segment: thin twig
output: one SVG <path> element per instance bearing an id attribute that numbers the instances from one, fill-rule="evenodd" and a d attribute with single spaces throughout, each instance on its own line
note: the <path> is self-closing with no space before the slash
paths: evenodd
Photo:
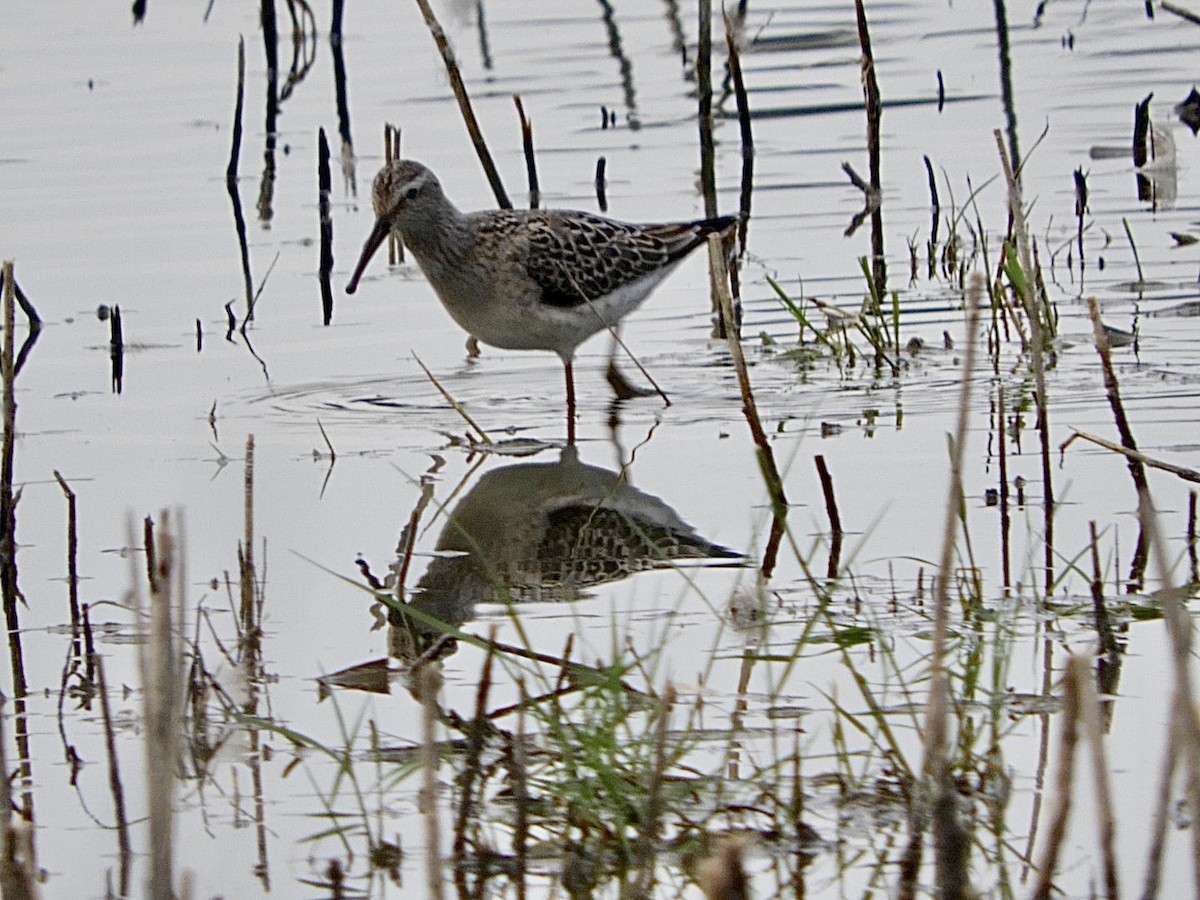
<path id="1" fill-rule="evenodd" d="M 1147 466 L 1171 473 L 1186 481 L 1194 483 L 1200 483 L 1200 471 L 1177 465 L 1153 458 L 1139 451 L 1130 449 L 1098 436 L 1086 432 L 1076 431 L 1059 448 L 1060 453 L 1064 451 L 1077 439 L 1081 439 L 1089 441 L 1114 452 L 1121 453 L 1130 459 Z"/>
<path id="2" fill-rule="evenodd" d="M 512 206 L 472 108 L 466 88 L 449 42 L 428 0 L 415 0 L 422 14 L 446 67 L 451 86 L 473 144 L 494 193 L 498 206 L 511 210 Z"/>
<path id="3" fill-rule="evenodd" d="M 491 439 L 487 434 L 472 418 L 458 402 L 441 384 L 415 353 L 414 358 L 431 382 L 435 386 L 450 405 L 477 434 L 482 442 L 486 444 L 492 444 Z"/>

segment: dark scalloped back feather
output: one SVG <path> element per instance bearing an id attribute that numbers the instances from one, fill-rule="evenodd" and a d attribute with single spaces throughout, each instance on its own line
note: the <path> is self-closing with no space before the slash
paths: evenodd
<path id="1" fill-rule="evenodd" d="M 509 215 L 493 214 L 480 228 L 481 233 L 491 231 L 498 237 L 519 227 L 530 243 L 526 271 L 542 290 L 541 302 L 552 306 L 571 307 L 596 299 L 649 275 L 684 257 L 704 241 L 706 235 L 726 229 L 736 221 L 732 216 L 686 223 L 636 226 L 581 212 L 563 214 L 554 212 L 515 211 Z"/>

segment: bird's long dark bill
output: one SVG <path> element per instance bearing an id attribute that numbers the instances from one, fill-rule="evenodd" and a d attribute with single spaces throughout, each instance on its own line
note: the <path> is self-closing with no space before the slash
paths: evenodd
<path id="1" fill-rule="evenodd" d="M 345 289 L 347 294 L 353 294 L 362 275 L 372 257 L 387 237 L 389 230 L 388 224 L 381 218 L 376 220 L 375 224 L 365 243 L 357 265 Z"/>

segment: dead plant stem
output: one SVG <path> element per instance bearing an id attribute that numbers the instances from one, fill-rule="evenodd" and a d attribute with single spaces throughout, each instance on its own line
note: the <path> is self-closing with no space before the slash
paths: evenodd
<path id="1" fill-rule="evenodd" d="M 450 44 L 428 0 L 415 0 L 443 60 L 451 86 L 470 137 L 493 191 L 498 207 L 511 210 L 512 204 L 506 192 L 475 115 L 460 71 Z"/>

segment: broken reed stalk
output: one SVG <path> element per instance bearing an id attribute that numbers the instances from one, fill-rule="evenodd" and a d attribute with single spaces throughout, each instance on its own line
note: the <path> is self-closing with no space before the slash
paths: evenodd
<path id="1" fill-rule="evenodd" d="M 389 165 L 401 157 L 401 129 L 396 125 L 389 123 L 384 124 L 384 150 L 385 164 Z M 394 231 L 390 230 L 386 241 L 388 249 L 388 266 L 393 266 L 405 262 L 405 249 L 403 243 Z"/>
<path id="2" fill-rule="evenodd" d="M 262 598 L 253 555 L 254 531 L 254 496 L 255 438 L 251 433 L 247 437 L 244 460 L 243 492 L 244 544 L 238 547 L 240 609 L 238 615 L 238 658 L 245 697 L 240 707 L 246 717 L 258 717 L 260 686 L 263 680 L 262 663 Z M 248 744 L 245 756 L 251 776 L 253 812 L 258 860 L 255 871 L 266 890 L 270 890 L 262 764 L 261 734 L 258 728 L 250 728 L 248 734 Z M 182 623 L 182 611 L 179 618 Z"/>
<path id="3" fill-rule="evenodd" d="M 160 514 L 160 528 L 150 516 L 144 520 L 143 533 L 148 589 L 147 638 L 139 647 L 139 665 L 143 694 L 148 835 L 150 843 L 146 896 L 153 900 L 174 900 L 175 775 L 179 752 L 179 731 L 181 684 L 175 639 L 176 617 L 173 603 L 176 589 L 182 595 L 185 580 L 177 562 L 177 547 L 166 511 Z"/>
<path id="4" fill-rule="evenodd" d="M 871 209 L 872 235 L 872 272 L 875 296 L 882 297 L 886 294 L 887 275 L 883 236 L 880 143 L 882 106 L 863 0 L 855 0 L 855 5 L 859 39 L 862 52 L 862 79 L 867 120 L 867 146 L 869 161 L 870 195 L 880 201 Z"/>
<path id="5" fill-rule="evenodd" d="M 124 346 L 122 320 L 119 305 L 113 305 L 109 316 L 110 324 L 111 390 L 117 394 L 122 393 L 123 383 Z"/>
<path id="6" fill-rule="evenodd" d="M 1189 492 L 1188 515 L 1186 537 L 1187 549 L 1190 565 L 1190 582 L 1197 583 L 1200 579 L 1197 550 L 1197 493 L 1193 489 Z"/>
<path id="7" fill-rule="evenodd" d="M 931 161 L 927 155 L 923 155 L 923 160 L 926 171 L 931 203 L 931 217 L 930 236 L 927 246 L 927 277 L 932 280 L 935 276 L 938 252 L 938 243 L 940 216 L 941 211 L 938 191 L 935 177 Z"/>
<path id="8" fill-rule="evenodd" d="M 265 225 L 273 219 L 273 200 L 276 172 L 276 149 L 279 132 L 277 125 L 279 106 L 278 78 L 279 74 L 278 55 L 278 33 L 274 0 L 262 0 L 260 8 L 260 23 L 263 39 L 266 67 L 263 167 L 256 207 L 259 221 Z"/>
<path id="9" fill-rule="evenodd" d="M 1144 284 L 1144 277 L 1142 268 L 1140 262 L 1140 258 L 1132 232 L 1126 218 L 1122 216 L 1122 222 L 1124 230 L 1130 245 L 1131 251 L 1133 256 L 1138 277 L 1138 281 L 1139 285 Z"/>
<path id="10" fill-rule="evenodd" d="M 242 120 L 244 97 L 245 61 L 244 38 L 239 36 L 238 50 L 237 77 L 234 114 L 232 128 L 230 155 L 226 171 L 226 178 L 228 183 L 235 182 L 238 176 L 238 169 L 243 131 Z"/>
<path id="11" fill-rule="evenodd" d="M 14 291 L 17 302 L 26 316 L 31 333 L 35 334 L 39 332 L 43 324 L 42 320 L 26 295 L 14 278 Z M 3 288 L 5 274 L 0 270 L 0 289 Z M 20 370 L 20 362 L 18 358 L 17 370 Z"/>
<path id="12" fill-rule="evenodd" d="M 81 657 L 81 623 L 78 596 L 78 582 L 77 555 L 78 545 L 76 496 L 57 468 L 53 474 L 67 501 L 68 512 L 67 533 L 67 557 L 69 606 L 74 654 L 77 659 Z"/>
<path id="13" fill-rule="evenodd" d="M 840 560 L 840 554 L 843 537 L 843 531 L 836 500 L 832 478 L 828 470 L 823 454 L 816 454 L 814 459 L 822 489 L 827 514 L 830 520 L 831 534 L 829 561 L 827 569 L 827 577 L 831 579 L 836 578 Z"/>
<path id="14" fill-rule="evenodd" d="M 1106 394 L 1124 448 L 1134 454 L 1139 452 L 1120 397 L 1118 382 L 1112 364 L 1108 339 L 1103 327 L 1095 297 L 1088 299 L 1088 308 L 1093 330 L 1094 343 L 1101 363 Z M 1131 583 L 1140 586 L 1148 555 L 1145 530 L 1139 528 L 1139 536 L 1131 566 Z M 1144 466 L 1136 456 L 1126 455 L 1126 461 L 1140 503 L 1148 494 L 1148 485 Z"/>
<path id="15" fill-rule="evenodd" d="M 428 0 L 416 0 L 426 24 L 443 59 L 451 86 L 466 127 L 499 206 L 504 209 L 512 209 L 512 204 L 506 192 L 475 115 L 458 66 L 448 40 Z"/>
<path id="16" fill-rule="evenodd" d="M 332 245 L 333 235 L 333 227 L 330 209 L 331 180 L 330 163 L 330 152 L 324 128 L 318 129 L 318 200 L 319 222 L 319 279 L 322 304 L 323 323 L 326 327 L 331 323 L 333 308 L 333 295 L 331 277 L 334 261 Z"/>
<path id="17" fill-rule="evenodd" d="M 112 794 L 119 855 L 118 896 L 123 897 L 128 896 L 130 865 L 132 853 L 125 803 L 123 784 L 120 773 L 113 722 L 102 657 L 92 649 L 89 654 L 91 663 L 96 674 L 96 686 L 99 694 L 104 734 L 109 787 Z"/>
<path id="18" fill-rule="evenodd" d="M 728 62 L 733 85 L 737 109 L 741 143 L 742 169 L 739 202 L 739 226 L 738 231 L 739 255 L 745 253 L 751 208 L 755 151 L 748 99 L 736 36 L 736 27 L 729 16 L 724 16 L 728 54 Z"/>
<path id="19" fill-rule="evenodd" d="M 439 758 L 436 740 L 436 727 L 439 716 L 437 696 L 441 686 L 441 677 L 432 664 L 421 665 L 415 674 L 418 701 L 421 705 L 421 742 L 419 756 L 422 768 L 422 784 L 418 793 L 418 808 L 424 820 L 426 889 L 431 900 L 443 900 L 444 895 L 442 873 L 437 787 L 438 783 L 437 774 Z"/>
<path id="20" fill-rule="evenodd" d="M 1093 604 L 1094 620 L 1101 652 L 1106 658 L 1115 659 L 1118 651 L 1117 644 L 1104 598 L 1103 589 L 1103 578 L 1100 561 L 1097 530 L 1095 521 L 1089 521 L 1089 540 L 1092 563 L 1092 579 L 1090 587 Z"/>
<path id="21" fill-rule="evenodd" d="M 251 307 L 253 300 L 253 281 L 251 271 L 245 221 L 241 203 L 238 182 L 238 169 L 243 131 L 242 119 L 243 115 L 245 71 L 245 56 L 244 39 L 239 36 L 237 63 L 236 95 L 232 131 L 230 157 L 226 172 L 226 188 L 231 200 L 235 223 L 235 231 L 238 239 L 245 297 L 247 309 Z"/>
<path id="22" fill-rule="evenodd" d="M 603 213 L 607 212 L 608 207 L 606 191 L 606 157 L 600 156 L 597 160 L 594 181 L 599 211 Z"/>
<path id="23" fill-rule="evenodd" d="M 700 170 L 700 180 L 704 201 L 706 219 L 718 215 L 715 183 L 715 149 L 713 133 L 712 94 L 712 0 L 699 0 L 696 76 L 698 95 L 698 121 L 701 163 Z M 714 311 L 716 311 L 716 297 L 714 296 Z"/>
<path id="24" fill-rule="evenodd" d="M 255 457 L 255 435 L 249 434 L 246 439 L 243 484 L 243 506 L 244 546 L 239 549 L 240 620 L 243 642 L 258 632 L 256 609 L 257 581 L 253 550 L 254 536 L 254 479 Z"/>
<path id="25" fill-rule="evenodd" d="M 1005 391 L 1003 383 L 999 383 L 997 389 L 997 408 L 998 460 L 999 495 L 1001 534 L 1002 584 L 1006 591 L 1011 587 L 1011 557 L 1010 536 L 1011 514 L 1009 506 L 1009 494 L 1007 448 L 1007 433 Z"/>
<path id="26" fill-rule="evenodd" d="M 727 340 L 742 396 L 743 410 L 752 435 L 761 472 L 771 500 L 773 519 L 772 538 L 764 550 L 762 568 L 764 575 L 769 575 L 773 568 L 783 530 L 782 525 L 786 518 L 788 506 L 781 477 L 776 464 L 771 446 L 759 416 L 739 338 L 734 333 L 728 333 Z M 729 294 L 724 245 L 720 235 L 711 234 L 707 237 L 709 253 L 712 290 L 727 321 L 733 321 L 732 299 Z"/>
<path id="27" fill-rule="evenodd" d="M 944 896 L 962 896 L 949 887 L 965 888 L 968 884 L 966 853 L 962 850 L 961 826 L 954 808 L 954 789 L 948 743 L 950 700 L 949 676 L 944 663 L 949 634 L 950 588 L 953 581 L 954 538 L 963 494 L 963 461 L 968 430 L 972 384 L 976 356 L 979 313 L 985 292 L 983 277 L 977 274 L 972 277 L 966 296 L 966 331 L 955 430 L 948 440 L 950 476 L 943 519 L 942 542 L 933 597 L 934 615 L 930 657 L 929 694 L 925 726 L 924 757 L 922 772 L 933 794 L 933 808 L 937 814 L 933 818 L 937 876 Z M 927 818 L 918 791 L 910 815 L 910 843 L 921 840 Z M 911 879 L 916 877 L 916 871 L 906 872 Z"/>
<path id="28" fill-rule="evenodd" d="M 0 445 L 0 596 L 3 600 L 14 698 L 14 716 L 19 772 L 23 795 L 21 814 L 29 823 L 33 821 L 32 771 L 25 697 L 28 693 L 20 628 L 19 607 L 26 605 L 19 587 L 17 559 L 18 545 L 16 537 L 16 509 L 21 493 L 14 490 L 15 450 L 15 421 L 17 405 L 15 399 L 15 296 L 16 286 L 13 261 L 6 259 L 0 267 L 3 273 L 3 288 L 2 292 L 3 338 L 0 347 L 0 379 L 2 395 L 3 435 Z M 6 769 L 3 777 L 12 777 Z"/>
<path id="29" fill-rule="evenodd" d="M 1152 501 L 1148 491 L 1139 504 L 1139 516 L 1159 573 L 1160 586 L 1155 596 L 1163 612 L 1171 647 L 1173 684 L 1173 703 L 1172 734 L 1179 739 L 1171 743 L 1183 757 L 1185 794 L 1189 807 L 1200 810 L 1200 711 L 1190 671 L 1194 637 L 1193 624 L 1186 605 L 1192 594 L 1190 587 L 1178 589 L 1173 586 L 1171 576 L 1172 569 L 1165 542 L 1159 531 Z M 1200 829 L 1190 829 L 1194 893 L 1200 897 Z"/>
<path id="30" fill-rule="evenodd" d="M 1079 267 L 1080 277 L 1079 288 L 1082 293 L 1084 287 L 1086 262 L 1084 254 L 1084 220 L 1088 205 L 1088 192 L 1086 174 L 1082 168 L 1077 168 L 1073 174 L 1075 190 L 1075 211 L 1077 222 L 1077 250 L 1079 258 Z"/>
<path id="31" fill-rule="evenodd" d="M 1009 212 L 1015 252 L 1024 277 L 1019 279 L 1019 293 L 1030 328 L 1030 350 L 1035 386 L 1035 402 L 1038 413 L 1037 424 L 1040 442 L 1041 470 L 1043 484 L 1044 576 L 1044 590 L 1048 596 L 1054 585 L 1054 533 L 1053 529 L 1054 499 L 1049 434 L 1050 427 L 1046 394 L 1044 354 L 1048 338 L 1042 312 L 1043 308 L 1034 295 L 1034 290 L 1029 280 L 1035 270 L 1024 213 L 1020 185 L 999 129 L 994 129 L 994 135 L 1008 189 Z"/>
<path id="32" fill-rule="evenodd" d="M 537 209 L 540 204 L 540 190 L 534 148 L 532 123 L 526 116 L 520 96 L 514 93 L 513 98 L 519 117 L 522 135 L 522 143 L 525 160 L 529 190 L 529 204 L 531 209 Z"/>

